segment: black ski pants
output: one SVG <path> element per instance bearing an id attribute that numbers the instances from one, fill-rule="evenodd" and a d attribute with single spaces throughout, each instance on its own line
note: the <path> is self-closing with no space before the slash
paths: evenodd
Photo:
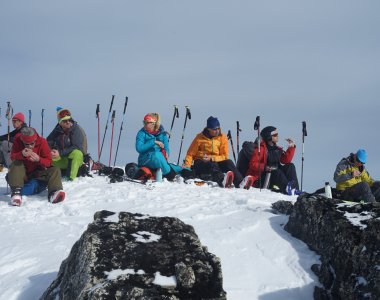
<path id="1" fill-rule="evenodd" d="M 243 177 L 238 170 L 232 160 L 228 159 L 223 161 L 218 162 L 198 160 L 194 161 L 193 169 L 195 176 L 201 179 L 206 180 L 211 180 L 221 184 L 224 178 L 224 173 L 231 171 L 234 173 L 234 183 L 235 187 L 239 187 L 239 185 L 243 179 Z"/>
<path id="2" fill-rule="evenodd" d="M 271 175 L 269 185 L 269 187 L 277 186 L 282 193 L 287 194 L 287 193 L 286 189 L 289 182 L 292 182 L 292 188 L 299 190 L 299 185 L 296 172 L 295 165 L 292 163 L 288 163 L 290 164 L 281 165 L 276 169 L 271 171 Z M 265 178 L 267 172 L 263 172 L 261 176 L 261 188 L 264 184 Z"/>

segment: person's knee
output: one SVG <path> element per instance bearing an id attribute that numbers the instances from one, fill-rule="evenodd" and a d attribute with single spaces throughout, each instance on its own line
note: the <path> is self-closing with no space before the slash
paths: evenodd
<path id="1" fill-rule="evenodd" d="M 77 149 L 73 150 L 69 155 L 68 158 L 72 160 L 78 161 L 82 161 L 83 162 L 84 155 L 83 155 L 82 151 L 81 151 Z"/>

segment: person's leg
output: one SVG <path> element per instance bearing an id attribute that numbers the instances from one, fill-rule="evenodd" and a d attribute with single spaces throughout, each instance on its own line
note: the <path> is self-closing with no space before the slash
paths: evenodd
<path id="1" fill-rule="evenodd" d="M 61 172 L 60 168 L 53 166 L 39 172 L 39 176 L 36 179 L 43 182 L 47 184 L 48 192 L 49 195 L 53 192 L 63 189 L 61 177 Z"/>
<path id="2" fill-rule="evenodd" d="M 62 172 L 67 170 L 69 164 L 69 160 L 68 157 L 64 156 L 62 156 L 56 159 L 53 159 L 53 165 L 54 167 L 58 167 Z"/>
<path id="3" fill-rule="evenodd" d="M 66 175 L 69 176 L 70 181 L 71 180 L 73 180 L 77 177 L 79 168 L 82 166 L 83 162 L 83 154 L 80 150 L 74 149 L 68 156 L 68 168 L 70 173 Z"/>
<path id="4" fill-rule="evenodd" d="M 10 153 L 13 143 L 6 141 L 2 141 L 1 144 L 1 155 L 3 159 L 3 162 L 2 162 L 5 166 L 9 168 L 12 162 L 10 157 Z"/>
<path id="5" fill-rule="evenodd" d="M 280 165 L 279 167 L 282 171 L 287 179 L 288 182 L 292 182 L 292 188 L 299 190 L 299 185 L 297 176 L 296 171 L 295 165 L 292 163 L 288 163 L 290 164 Z"/>
<path id="6" fill-rule="evenodd" d="M 278 168 L 271 171 L 271 174 L 269 186 L 273 189 L 273 188 L 277 190 L 277 188 L 282 193 L 287 194 L 286 189 L 287 185 L 289 181 L 281 169 Z M 265 177 L 264 176 L 264 180 L 262 176 L 262 184 L 264 184 Z"/>
<path id="7" fill-rule="evenodd" d="M 366 202 L 376 202 L 376 200 L 374 196 L 368 183 L 366 182 L 360 182 L 351 187 L 348 188 L 343 191 L 342 196 L 344 200 L 355 201 L 360 201 L 362 200 Z"/>
<path id="8" fill-rule="evenodd" d="M 234 183 L 235 187 L 239 187 L 239 184 L 242 182 L 243 178 L 243 177 L 239 171 L 236 167 L 233 161 L 229 159 L 223 161 L 221 161 L 217 163 L 221 171 L 224 173 L 231 171 L 234 173 Z"/>
<path id="9" fill-rule="evenodd" d="M 16 189 L 17 188 L 21 190 L 21 189 L 24 185 L 24 179 L 26 175 L 26 170 L 24 165 L 22 161 L 16 160 L 11 164 L 9 171 L 7 175 L 7 180 L 12 190 Z"/>

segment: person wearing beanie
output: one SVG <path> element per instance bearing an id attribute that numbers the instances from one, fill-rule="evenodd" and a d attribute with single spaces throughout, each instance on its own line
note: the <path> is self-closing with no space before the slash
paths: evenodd
<path id="1" fill-rule="evenodd" d="M 0 172 L 3 168 L 3 166 L 9 168 L 9 167 L 11 163 L 10 153 L 13 142 L 16 136 L 20 133 L 21 129 L 27 126 L 25 122 L 25 117 L 23 113 L 19 112 L 12 117 L 12 123 L 14 130 L 6 134 L 0 136 Z"/>
<path id="2" fill-rule="evenodd" d="M 359 149 L 356 153 L 352 153 L 347 157 L 342 158 L 338 164 L 334 173 L 334 180 L 336 183 L 336 189 L 340 191 L 343 199 L 351 201 L 359 201 L 363 200 L 366 202 L 380 202 L 380 181 L 376 181 L 370 176 L 365 167 L 365 163 L 367 162 L 367 152 L 363 149 Z"/>
<path id="3" fill-rule="evenodd" d="M 22 127 L 20 134 L 15 137 L 13 146 L 11 152 L 12 163 L 6 178 L 10 187 L 12 192 L 11 197 L 11 204 L 19 207 L 22 203 L 22 196 L 31 195 L 42 192 L 47 186 L 48 192 L 48 200 L 53 203 L 57 203 L 64 200 L 65 194 L 62 189 L 61 173 L 59 168 L 52 166 L 52 161 L 49 147 L 47 142 L 44 138 L 40 137 L 34 128 L 28 127 Z"/>
<path id="4" fill-rule="evenodd" d="M 207 119 L 206 126 L 202 132 L 196 135 L 188 150 L 184 161 L 183 168 L 190 169 L 193 171 L 195 177 L 205 180 L 211 180 L 217 182 L 222 187 L 229 187 L 233 184 L 237 187 L 249 189 L 253 183 L 251 177 L 244 178 L 240 173 L 231 159 L 229 159 L 229 149 L 227 136 L 221 132 L 220 123 L 216 117 L 211 116 Z"/>
<path id="5" fill-rule="evenodd" d="M 143 127 L 138 132 L 136 136 L 135 149 L 139 153 L 138 160 L 138 167 L 143 170 L 144 167 L 149 169 L 146 171 L 154 172 L 159 169 L 161 169 L 163 177 L 167 178 L 167 180 L 172 181 L 177 174 L 181 172 L 182 168 L 181 167 L 168 162 L 168 158 L 170 154 L 168 135 L 161 124 L 160 115 L 157 113 L 147 113 L 143 119 Z M 142 176 L 142 171 L 136 171 L 135 178 Z"/>
<path id="6" fill-rule="evenodd" d="M 260 136 L 261 138 L 259 147 L 258 144 L 258 139 L 255 141 L 251 157 L 249 161 L 247 173 L 246 174 L 254 177 L 255 187 L 263 188 L 267 173 L 270 178 L 268 188 L 289 195 L 300 194 L 298 181 L 295 166 L 292 162 L 295 152 L 296 145 L 291 138 L 286 139 L 288 144 L 287 151 L 277 145 L 279 138 L 279 136 L 277 128 L 273 126 L 267 126 L 261 130 Z"/>
<path id="7" fill-rule="evenodd" d="M 53 165 L 60 168 L 64 177 L 68 180 L 73 180 L 78 176 L 78 172 L 83 163 L 85 155 L 87 155 L 87 138 L 85 132 L 81 126 L 73 119 L 70 111 L 61 107 L 57 107 L 57 119 L 58 123 L 48 136 L 47 141 L 51 149 L 51 153 L 53 161 Z"/>

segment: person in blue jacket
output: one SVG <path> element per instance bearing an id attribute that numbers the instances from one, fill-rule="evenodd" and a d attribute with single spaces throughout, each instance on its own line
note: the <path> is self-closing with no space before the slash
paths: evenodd
<path id="1" fill-rule="evenodd" d="M 160 121 L 160 117 L 158 113 L 148 113 L 144 118 L 143 122 L 144 126 L 137 133 L 135 146 L 136 150 L 139 154 L 138 159 L 138 167 L 146 167 L 153 171 L 161 168 L 163 176 L 168 179 L 166 180 L 172 181 L 176 175 L 176 174 L 180 172 L 182 168 L 180 166 L 169 164 L 168 159 L 170 153 L 169 146 L 168 134 L 164 129 Z"/>

